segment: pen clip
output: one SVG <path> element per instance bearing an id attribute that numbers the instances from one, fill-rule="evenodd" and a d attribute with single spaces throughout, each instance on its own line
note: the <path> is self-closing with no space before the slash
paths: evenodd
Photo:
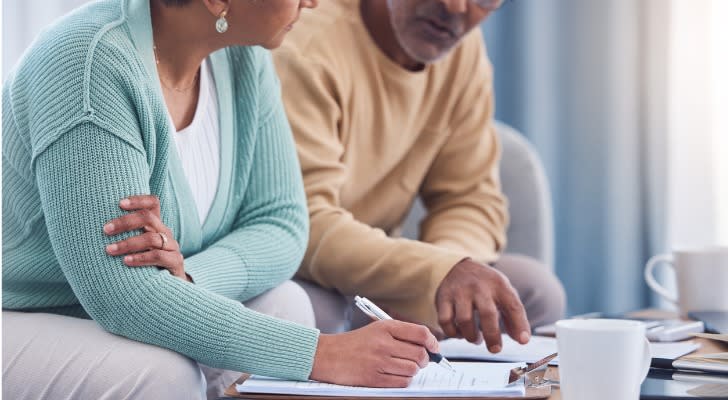
<path id="1" fill-rule="evenodd" d="M 371 318 L 376 321 L 381 319 L 380 317 L 376 315 L 375 311 L 370 308 L 369 304 L 365 301 L 366 299 L 359 296 L 355 296 L 355 303 L 358 308 L 367 315 Z"/>
<path id="2" fill-rule="evenodd" d="M 368 315 L 375 320 L 390 320 L 392 319 L 389 315 L 376 305 L 365 297 L 355 296 L 355 301 L 357 306 L 364 312 Z"/>

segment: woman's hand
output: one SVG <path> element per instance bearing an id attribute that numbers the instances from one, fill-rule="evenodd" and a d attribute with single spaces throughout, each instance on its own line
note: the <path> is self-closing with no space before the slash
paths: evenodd
<path id="1" fill-rule="evenodd" d="M 179 245 L 170 229 L 161 222 L 161 210 L 158 197 L 150 195 L 142 195 L 138 196 L 131 196 L 120 201 L 120 207 L 131 213 L 109 221 L 103 228 L 105 233 L 110 236 L 142 229 L 144 233 L 111 244 L 106 247 L 106 252 L 113 256 L 123 256 L 123 262 L 129 267 L 155 266 L 167 269 L 172 275 L 191 282 L 191 278 L 184 272 L 184 258 L 180 251 Z"/>
<path id="2" fill-rule="evenodd" d="M 425 326 L 395 320 L 375 321 L 362 328 L 349 332 L 333 335 L 321 335 L 319 341 L 310 378 L 318 381 L 353 386 L 380 387 L 407 387 L 415 374 L 429 363 L 429 357 L 426 351 L 439 352 L 439 345 L 436 339 Z"/>

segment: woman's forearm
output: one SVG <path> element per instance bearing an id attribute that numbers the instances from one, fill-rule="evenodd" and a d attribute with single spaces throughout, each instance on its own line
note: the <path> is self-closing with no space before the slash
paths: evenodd
<path id="1" fill-rule="evenodd" d="M 108 331 L 143 342 L 167 348 L 214 367 L 296 379 L 305 379 L 309 376 L 318 337 L 317 331 L 260 314 L 247 309 L 238 302 L 212 293 L 154 268 L 128 268 L 120 259 L 105 254 L 105 246 L 116 240 L 106 236 L 101 228 L 107 221 L 121 215 L 118 200 L 131 194 L 149 193 L 149 172 L 145 155 L 107 131 L 91 123 L 84 123 L 64 134 L 38 156 L 35 170 L 48 232 L 58 261 L 76 296 L 90 316 Z"/>

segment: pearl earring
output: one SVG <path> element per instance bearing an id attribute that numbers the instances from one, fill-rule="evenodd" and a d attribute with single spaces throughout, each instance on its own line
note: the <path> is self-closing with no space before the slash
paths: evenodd
<path id="1" fill-rule="evenodd" d="M 227 31 L 229 26 L 227 21 L 225 17 L 227 13 L 227 10 L 223 10 L 225 11 L 222 11 L 217 20 L 215 25 L 217 32 L 222 33 L 226 32 Z"/>

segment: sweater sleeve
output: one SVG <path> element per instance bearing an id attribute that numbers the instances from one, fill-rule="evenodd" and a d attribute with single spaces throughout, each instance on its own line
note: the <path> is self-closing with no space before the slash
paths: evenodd
<path id="1" fill-rule="evenodd" d="M 201 252 L 185 259 L 185 269 L 197 285 L 234 299 L 245 301 L 291 278 L 301 262 L 308 239 L 308 214 L 300 169 L 290 128 L 280 98 L 279 87 L 272 64 L 264 64 L 260 81 L 263 87 L 260 95 L 263 119 L 257 134 L 248 186 L 231 232 Z"/>
<path id="2" fill-rule="evenodd" d="M 333 288 L 346 295 L 360 294 L 371 298 L 386 307 L 394 309 L 411 319 L 434 327 L 438 326 L 435 306 L 435 294 L 442 280 L 456 263 L 463 259 L 466 255 L 427 243 L 399 238 L 388 237 L 385 232 L 357 220 L 340 204 L 341 191 L 348 174 L 342 159 L 345 151 L 339 132 L 339 122 L 342 112 L 335 74 L 328 72 L 327 67 L 295 52 L 276 51 L 276 63 L 284 90 L 284 101 L 296 140 L 302 167 L 309 210 L 311 230 L 308 248 L 298 275 L 328 288 Z"/>
<path id="3" fill-rule="evenodd" d="M 467 67 L 468 84 L 461 90 L 462 96 L 457 102 L 451 126 L 452 133 L 431 166 L 420 189 L 420 193 L 428 212 L 421 225 L 421 240 L 465 254 L 482 262 L 491 262 L 496 260 L 506 241 L 507 211 L 506 201 L 500 189 L 498 164 L 500 155 L 500 149 L 493 125 L 493 104 L 492 69 L 487 61 L 481 35 L 467 37 L 465 46 L 469 46 L 469 53 L 475 56 Z"/>
<path id="4" fill-rule="evenodd" d="M 34 168 L 49 237 L 62 270 L 76 296 L 88 314 L 108 331 L 135 340 L 170 349 L 213 367 L 300 380 L 308 379 L 318 338 L 318 331 L 257 313 L 237 302 L 171 276 L 167 271 L 152 267 L 130 268 L 124 265 L 119 257 L 108 256 L 104 250 L 106 245 L 132 233 L 108 238 L 101 229 L 105 222 L 121 215 L 117 200 L 132 194 L 149 193 L 149 170 L 145 154 L 117 136 L 89 121 L 77 125 L 59 137 L 39 154 L 35 161 Z"/>

